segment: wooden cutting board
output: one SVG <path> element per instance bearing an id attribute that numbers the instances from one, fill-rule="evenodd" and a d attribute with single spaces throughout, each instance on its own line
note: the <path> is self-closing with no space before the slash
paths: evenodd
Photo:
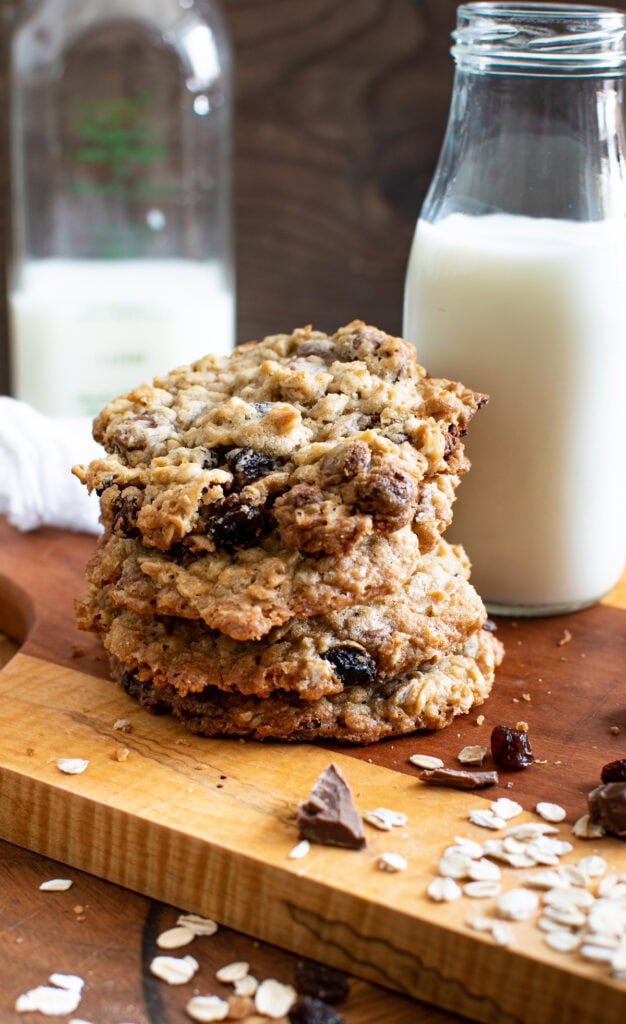
<path id="1" fill-rule="evenodd" d="M 195 738 L 168 717 L 151 717 L 106 678 L 106 662 L 97 642 L 74 628 L 71 601 L 82 589 L 82 572 L 94 540 L 49 529 L 25 537 L 0 522 L 0 628 L 25 642 L 0 675 L 0 837 L 173 905 L 215 917 L 224 924 L 478 1020 L 497 1023 L 622 1022 L 626 1011 L 626 984 L 609 980 L 607 968 L 549 950 L 533 923 L 515 924 L 513 945 L 503 948 L 465 925 L 467 914 L 491 910 L 492 900 L 434 904 L 423 896 L 444 847 L 460 834 L 483 840 L 494 835 L 467 823 L 467 811 L 501 795 L 517 798 L 530 813 L 539 798 L 564 804 L 570 823 L 586 810 L 585 794 L 598 780 L 602 764 L 626 754 L 626 592 L 617 588 L 605 603 L 572 616 L 498 624 L 508 653 L 489 702 L 441 733 L 425 733 L 357 749 L 328 745 L 285 745 Z M 406 812 L 409 825 L 386 834 L 367 827 L 368 847 L 361 853 L 314 846 L 303 861 L 286 856 L 297 841 L 293 810 L 331 759 L 342 767 L 361 811 L 382 806 Z M 425 787 L 408 761 L 411 752 L 433 753 L 453 765 L 461 745 L 488 742 L 493 724 L 513 724 L 527 721 L 537 763 L 523 773 L 501 773 L 501 786 L 486 797 Z M 617 871 L 626 871 L 626 844 L 607 839 L 590 843 L 577 840 L 567 862 L 599 851 Z M 391 875 L 375 867 L 380 852 L 400 851 L 408 860 L 407 871 Z M 83 775 L 63 775 L 55 765 L 58 757 L 82 757 L 90 762 Z M 521 872 L 505 869 L 503 887 L 521 883 Z M 120 718 L 130 719 L 132 731 L 124 734 L 112 726 Z M 125 761 L 115 759 L 122 747 L 130 752 Z"/>

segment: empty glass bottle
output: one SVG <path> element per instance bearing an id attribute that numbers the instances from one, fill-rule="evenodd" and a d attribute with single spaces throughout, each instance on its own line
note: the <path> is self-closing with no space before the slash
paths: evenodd
<path id="1" fill-rule="evenodd" d="M 213 0 L 41 0 L 16 26 L 11 45 L 13 245 L 10 288 L 12 390 L 15 396 L 52 415 L 93 414 L 113 396 L 206 353 L 228 354 L 234 342 L 234 294 L 231 228 L 231 55 L 227 32 Z"/>

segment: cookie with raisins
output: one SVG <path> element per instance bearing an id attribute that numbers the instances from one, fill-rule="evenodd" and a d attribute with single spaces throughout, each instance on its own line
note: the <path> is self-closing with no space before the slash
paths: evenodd
<path id="1" fill-rule="evenodd" d="M 480 629 L 459 648 L 434 664 L 429 663 L 380 683 L 350 686 L 339 692 L 308 701 L 292 691 L 278 690 L 264 698 L 232 692 L 226 693 L 213 686 L 182 696 L 173 685 L 158 685 L 148 676 L 115 658 L 111 659 L 112 672 L 127 692 L 147 709 L 156 713 L 170 712 L 193 733 L 208 736 L 240 736 L 258 740 L 271 739 L 294 741 L 329 739 L 352 743 L 367 743 L 421 729 L 440 729 L 462 714 L 483 703 L 491 689 L 496 668 L 502 657 L 502 645 L 490 632 Z"/>
<path id="2" fill-rule="evenodd" d="M 274 628 L 260 640 L 237 641 L 198 622 L 157 615 L 143 616 L 113 603 L 110 585 L 95 587 L 81 609 L 82 626 L 101 634 L 106 649 L 142 678 L 151 678 L 157 686 L 170 685 L 181 695 L 201 691 L 207 686 L 265 697 L 277 689 L 292 690 L 307 699 L 382 682 L 427 661 L 441 659 L 481 628 L 486 618 L 485 607 L 468 580 L 469 564 L 463 550 L 440 541 L 436 551 L 420 558 L 415 572 L 403 587 L 368 604 L 356 605 L 309 619 L 294 619 Z"/>
<path id="3" fill-rule="evenodd" d="M 473 415 L 487 399 L 457 383 L 430 378 L 417 362 L 413 346 L 357 320 L 329 336 L 308 328 L 241 346 L 229 358 L 206 357 L 111 402 L 94 421 L 94 437 L 104 446 L 107 456 L 73 470 L 86 486 L 100 494 L 103 524 L 118 537 L 138 537 L 145 546 L 167 552 L 182 542 L 197 549 L 231 552 L 251 549 L 267 538 L 275 538 L 282 548 L 315 555 L 342 554 L 371 535 L 388 536 L 412 524 L 426 552 L 451 519 L 451 506 L 459 475 L 468 469 L 462 441 Z"/>
<path id="4" fill-rule="evenodd" d="M 108 598 L 114 605 L 147 616 L 157 615 L 196 620 L 237 640 L 257 640 L 295 616 L 305 619 L 354 605 L 362 605 L 394 591 L 414 574 L 420 558 L 418 538 L 409 526 L 387 537 L 371 534 L 358 547 L 342 554 L 315 556 L 281 548 L 276 540 L 265 539 L 258 546 L 241 551 L 194 552 L 185 546 L 166 554 L 147 549 L 136 539 L 104 534 L 87 566 L 87 605 L 98 601 L 99 591 L 106 586 Z M 79 606 L 79 622 L 87 628 L 91 628 L 81 608 L 87 607 L 83 601 Z"/>

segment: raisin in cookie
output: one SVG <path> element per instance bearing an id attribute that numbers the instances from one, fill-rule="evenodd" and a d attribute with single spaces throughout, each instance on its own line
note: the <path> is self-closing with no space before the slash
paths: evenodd
<path id="1" fill-rule="evenodd" d="M 485 607 L 468 580 L 469 564 L 463 550 L 440 541 L 437 552 L 421 557 L 414 575 L 399 590 L 370 604 L 354 606 L 311 619 L 294 619 L 270 631 L 261 641 L 237 641 L 205 627 L 203 623 L 158 616 L 147 617 L 114 607 L 106 588 L 94 590 L 90 604 L 84 608 L 83 625 L 101 634 L 105 648 L 143 679 L 151 679 L 157 686 L 170 685 L 182 696 L 211 687 L 264 697 L 276 690 L 294 690 L 306 700 L 341 691 L 353 685 L 380 682 L 453 651 L 481 627 L 486 618 Z"/>
<path id="2" fill-rule="evenodd" d="M 330 739 L 354 743 L 367 743 L 421 729 L 442 729 L 455 717 L 484 702 L 490 692 L 496 668 L 502 658 L 502 646 L 491 633 L 481 630 L 468 639 L 462 647 L 433 664 L 428 664 L 380 684 L 353 685 L 336 694 L 306 701 L 292 692 L 278 691 L 265 698 L 223 692 L 214 687 L 181 696 L 173 685 L 157 686 L 150 680 L 143 680 L 116 658 L 112 658 L 112 671 L 127 692 L 153 713 L 171 712 L 192 732 L 207 736 L 241 736 L 257 739 L 301 740 Z"/>
<path id="3" fill-rule="evenodd" d="M 99 591 L 106 586 L 110 603 L 143 616 L 162 615 L 186 619 L 200 619 L 208 626 L 238 640 L 257 640 L 292 617 L 307 618 L 354 605 L 363 605 L 402 586 L 414 574 L 420 558 L 419 541 L 409 525 L 387 537 L 375 534 L 366 537 L 359 546 L 343 554 L 315 556 L 281 549 L 276 538 L 265 538 L 263 545 L 235 552 L 193 553 L 187 549 L 170 554 L 154 552 L 143 547 L 139 541 L 103 535 L 87 566 L 88 594 L 77 606 L 78 625 L 89 630 L 99 614 Z"/>
<path id="4" fill-rule="evenodd" d="M 103 523 L 117 536 L 139 538 L 143 544 L 165 552 L 181 542 L 195 550 L 223 552 L 250 548 L 274 533 L 282 548 L 311 553 L 341 554 L 370 535 L 389 535 L 415 522 L 418 531 L 432 497 L 433 482 L 447 475 L 456 478 L 468 468 L 461 440 L 473 415 L 487 399 L 457 383 L 429 378 L 409 344 L 356 320 L 330 337 L 307 328 L 242 346 L 227 358 L 206 357 L 111 402 L 95 420 L 94 435 L 109 455 L 73 471 L 91 489 L 100 493 Z M 424 534 L 433 533 L 433 516 Z"/>

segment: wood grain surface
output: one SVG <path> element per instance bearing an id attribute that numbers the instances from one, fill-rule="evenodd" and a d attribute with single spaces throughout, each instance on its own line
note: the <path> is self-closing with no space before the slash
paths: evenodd
<path id="1" fill-rule="evenodd" d="M 5 527 L 0 533 L 0 571 L 3 597 L 0 627 L 30 631 L 27 641 L 0 675 L 1 835 L 168 903 L 212 914 L 225 923 L 483 1021 L 571 1021 L 621 1020 L 626 1006 L 625 987 L 609 983 L 603 970 L 549 952 L 531 926 L 518 926 L 514 948 L 501 950 L 465 927 L 466 904 L 435 906 L 421 897 L 439 854 L 455 833 L 478 833 L 464 822 L 468 804 L 483 805 L 480 797 L 432 790 L 418 783 L 406 758 L 415 750 L 438 754 L 451 763 L 461 744 L 486 737 L 493 722 L 528 720 L 539 763 L 524 773 L 501 775 L 503 790 L 530 810 L 538 798 L 562 801 L 571 820 L 584 810 L 584 793 L 597 779 L 601 765 L 624 750 L 624 610 L 606 605 L 560 619 L 500 625 L 509 652 L 494 695 L 485 707 L 486 723 L 478 727 L 476 713 L 440 734 L 424 734 L 355 751 L 344 747 L 330 755 L 327 746 L 297 748 L 200 739 L 189 736 L 170 719 L 150 717 L 105 679 L 97 645 L 73 632 L 70 607 L 92 539 L 48 530 L 24 537 Z M 389 806 L 408 812 L 406 835 L 394 837 L 393 848 L 407 855 L 411 869 L 399 876 L 375 872 L 374 857 L 389 845 L 389 837 L 370 829 L 366 856 L 318 847 L 301 864 L 285 858 L 296 837 L 290 813 L 331 756 L 341 764 L 355 791 L 358 807 Z M 89 772 L 77 778 L 61 776 L 54 763 L 58 756 L 89 756 Z M 626 849 L 613 840 L 593 844 L 620 870 L 626 869 Z M 117 717 L 130 717 L 133 733 L 121 737 L 111 727 Z M 127 763 L 111 757 L 122 742 L 131 751 Z M 71 892 L 54 898 L 76 905 Z M 578 843 L 577 856 L 590 852 L 588 844 Z M 71 958 L 53 969 L 70 970 Z M 559 646 L 567 628 L 572 640 Z"/>

